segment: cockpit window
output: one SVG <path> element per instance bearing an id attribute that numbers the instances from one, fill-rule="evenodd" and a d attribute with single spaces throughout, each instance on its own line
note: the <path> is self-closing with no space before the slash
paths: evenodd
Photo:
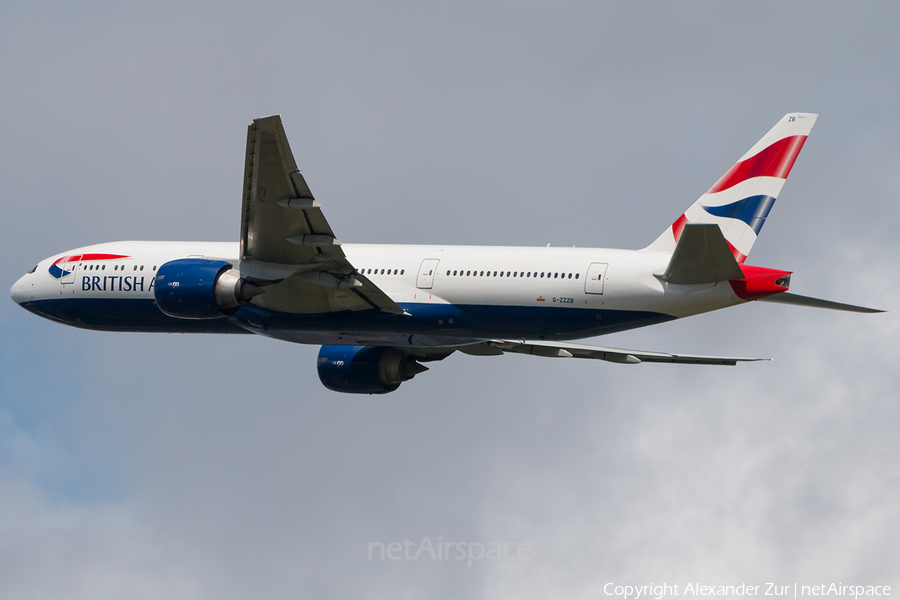
<path id="1" fill-rule="evenodd" d="M 38 265 L 36 265 L 30 270 L 29 270 L 27 274 L 31 274 L 35 273 L 35 272 L 38 267 Z"/>

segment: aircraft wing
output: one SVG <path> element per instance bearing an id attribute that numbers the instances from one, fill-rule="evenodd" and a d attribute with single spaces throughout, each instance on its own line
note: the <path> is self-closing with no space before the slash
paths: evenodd
<path id="1" fill-rule="evenodd" d="M 561 342 L 550 342 L 527 340 L 491 340 L 482 343 L 456 348 L 461 352 L 474 355 L 485 355 L 500 354 L 509 352 L 547 357 L 582 358 L 594 359 L 617 363 L 634 364 L 645 362 L 708 365 L 734 365 L 738 362 L 759 361 L 768 359 L 674 354 L 602 347 Z"/>
<path id="2" fill-rule="evenodd" d="M 264 286 L 266 293 L 256 298 L 254 303 L 274 310 L 305 313 L 373 309 L 402 314 L 402 309 L 368 279 L 359 274 L 346 258 L 335 235 L 297 166 L 288 143 L 280 117 L 276 115 L 255 120 L 249 125 L 245 165 L 240 244 L 241 274 Z"/>

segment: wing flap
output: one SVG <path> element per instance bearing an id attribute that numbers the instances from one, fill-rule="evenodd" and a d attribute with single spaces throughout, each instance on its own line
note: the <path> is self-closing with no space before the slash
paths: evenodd
<path id="1" fill-rule="evenodd" d="M 637 364 L 643 362 L 708 365 L 722 365 L 733 366 L 740 362 L 764 361 L 769 359 L 713 356 L 676 354 L 602 347 L 561 342 L 549 342 L 529 340 L 491 340 L 477 344 L 456 348 L 461 352 L 473 355 L 489 355 L 509 352 L 547 357 L 580 358 L 592 359 L 624 364 Z"/>

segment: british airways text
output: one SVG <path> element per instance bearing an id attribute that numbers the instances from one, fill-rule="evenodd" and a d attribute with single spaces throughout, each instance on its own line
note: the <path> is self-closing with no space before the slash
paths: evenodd
<path id="1" fill-rule="evenodd" d="M 155 277 L 149 277 L 149 282 L 145 287 L 145 276 L 82 276 L 82 291 L 146 291 L 150 291 L 154 288 Z"/>

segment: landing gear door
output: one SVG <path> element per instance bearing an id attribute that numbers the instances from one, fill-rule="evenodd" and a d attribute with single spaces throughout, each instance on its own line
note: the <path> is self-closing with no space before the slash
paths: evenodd
<path id="1" fill-rule="evenodd" d="M 424 259 L 418 272 L 416 283 L 418 289 L 431 289 L 433 285 L 433 279 L 440 259 Z"/>
<path id="2" fill-rule="evenodd" d="M 589 268 L 585 282 L 585 294 L 593 294 L 602 295 L 603 293 L 605 276 L 607 271 L 608 263 L 592 263 Z"/>

